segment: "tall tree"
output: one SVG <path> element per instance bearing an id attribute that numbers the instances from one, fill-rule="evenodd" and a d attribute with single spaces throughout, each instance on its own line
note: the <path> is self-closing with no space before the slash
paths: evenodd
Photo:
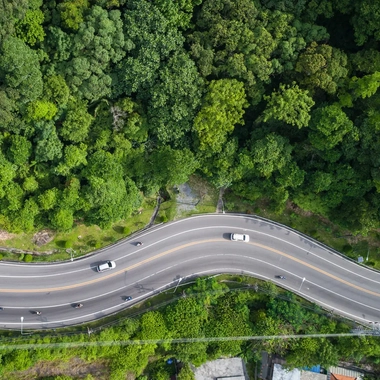
<path id="1" fill-rule="evenodd" d="M 319 88 L 325 91 L 329 94 L 334 94 L 338 88 L 342 79 L 346 77 L 348 73 L 347 64 L 347 57 L 345 53 L 339 49 L 330 46 L 325 44 L 319 45 L 315 42 L 312 42 L 305 52 L 301 53 L 296 64 L 295 70 L 299 73 L 299 80 L 300 84 L 306 87 L 312 95 L 318 88 Z"/>
<path id="2" fill-rule="evenodd" d="M 353 123 L 339 106 L 340 105 L 333 104 L 316 109 L 312 114 L 310 125 L 311 130 L 309 134 L 309 140 L 314 147 L 320 150 L 330 150 L 343 140 L 344 136 L 348 133 L 354 133 L 354 127 Z"/>
<path id="3" fill-rule="evenodd" d="M 38 57 L 35 51 L 30 48 L 22 41 L 15 37 L 8 37 L 2 42 L 0 50 L 1 54 L 0 67 L 0 84 L 15 90 L 14 96 L 17 100 L 19 96 L 19 102 L 26 103 L 36 100 L 42 93 L 43 87 L 42 76 Z"/>
<path id="4" fill-rule="evenodd" d="M 234 130 L 236 124 L 243 124 L 244 109 L 249 105 L 246 99 L 243 83 L 233 79 L 212 80 L 208 88 L 208 91 L 204 99 L 202 107 L 194 121 L 194 130 L 196 135 L 198 147 L 200 151 L 207 155 L 220 152 L 224 143 L 227 139 L 229 134 Z"/>
<path id="5" fill-rule="evenodd" d="M 170 143 L 177 146 L 184 145 L 184 136 L 191 130 L 196 111 L 200 105 L 203 87 L 203 82 L 198 73 L 194 63 L 184 51 L 182 51 L 172 55 L 165 64 L 161 65 L 158 74 L 158 78 L 147 91 L 143 93 L 138 97 L 149 102 L 147 108 L 148 121 L 152 132 L 158 139 L 161 143 Z"/>
<path id="6" fill-rule="evenodd" d="M 270 96 L 266 96 L 267 104 L 266 108 L 263 113 L 264 121 L 274 119 L 285 122 L 291 125 L 301 128 L 308 125 L 310 119 L 310 115 L 309 113 L 313 105 L 315 104 L 312 98 L 308 95 L 308 91 L 300 89 L 294 82 L 291 86 L 282 84 L 280 86 L 279 91 L 274 91 Z"/>
<path id="7" fill-rule="evenodd" d="M 125 47 L 129 52 L 128 56 L 121 64 L 119 75 L 120 79 L 119 92 L 124 92 L 128 96 L 140 90 L 144 91 L 149 89 L 155 81 L 158 75 L 161 64 L 183 45 L 184 38 L 175 28 L 170 26 L 169 22 L 153 4 L 145 0 L 129 0 L 124 15 L 125 37 Z"/>

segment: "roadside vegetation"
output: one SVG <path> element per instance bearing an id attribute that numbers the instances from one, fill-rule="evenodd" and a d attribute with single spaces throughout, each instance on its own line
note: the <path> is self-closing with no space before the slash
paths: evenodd
<path id="1" fill-rule="evenodd" d="M 257 215 L 269 219 L 273 220 L 295 229 L 335 249 L 350 258 L 356 261 L 361 257 L 365 265 L 378 269 L 380 269 L 380 231 L 376 229 L 369 231 L 366 235 L 358 234 L 354 234 L 349 230 L 342 227 L 319 215 L 304 211 L 291 202 L 287 202 L 286 206 L 282 213 L 275 212 L 268 205 L 268 199 L 260 199 L 255 202 L 250 202 L 239 197 L 232 193 L 227 191 L 224 195 L 225 206 L 226 212 L 234 212 Z"/>
<path id="2" fill-rule="evenodd" d="M 337 364 L 341 360 L 364 366 L 368 364 L 375 373 L 380 368 L 375 364 L 380 354 L 379 338 L 370 336 L 355 337 L 249 340 L 240 341 L 230 340 L 217 341 L 214 337 L 261 336 L 324 333 L 349 333 L 355 326 L 352 322 L 346 321 L 269 283 L 246 278 L 239 276 L 224 276 L 214 278 L 197 279 L 195 283 L 178 288 L 176 295 L 169 292 L 151 300 L 137 310 L 132 308 L 116 321 L 101 321 L 88 325 L 92 333 L 88 334 L 87 326 L 52 332 L 38 332 L 20 337 L 13 333 L 2 339 L 0 375 L 2 379 L 12 380 L 31 379 L 65 379 L 95 379 L 124 380 L 128 378 L 166 380 L 177 371 L 178 379 L 189 380 L 193 379 L 187 365 L 198 366 L 207 361 L 221 357 L 239 356 L 246 360 L 251 371 L 260 363 L 262 350 L 285 357 L 290 368 L 320 364 L 326 367 Z M 167 359 L 177 359 L 176 365 L 167 363 Z M 199 341 L 195 340 L 186 342 L 186 338 L 203 338 Z M 163 338 L 164 343 L 156 343 Z M 176 343 L 172 339 L 180 339 Z"/>
<path id="3" fill-rule="evenodd" d="M 366 0 L 346 1 L 191 0 L 16 0 L 0 2 L 0 234 L 14 234 L 1 241 L 10 251 L 0 253 L 4 260 L 63 260 L 98 249 L 143 228 L 151 218 L 158 193 L 165 198 L 155 222 L 159 223 L 199 212 L 214 212 L 220 188 L 225 190 L 226 209 L 257 214 L 282 222 L 338 249 L 356 260 L 362 255 L 366 264 L 380 268 L 380 125 L 380 51 L 380 2 Z M 255 362 L 261 349 L 284 354 L 290 365 L 329 364 L 340 359 L 376 363 L 380 353 L 376 337 L 329 339 L 207 342 L 76 347 L 71 349 L 41 346 L 45 342 L 89 341 L 202 337 L 320 331 L 344 332 L 352 328 L 317 309 L 310 311 L 287 293 L 288 301 L 274 296 L 279 290 L 267 283 L 268 294 L 249 290 L 229 291 L 225 284 L 201 280 L 176 303 L 90 336 L 26 337 L 24 342 L 35 344 L 31 350 L 4 350 L 1 360 L 2 378 L 13 379 L 32 366 L 78 360 L 101 363 L 103 374 L 88 373 L 88 378 L 124 379 L 126 371 L 141 378 L 165 379 L 171 370 L 163 362 L 174 355 L 184 363 L 196 364 L 223 355 L 239 355 Z M 197 199 L 179 212 L 176 187 L 189 181 Z M 47 240 L 40 247 L 32 241 L 36 232 L 47 231 Z M 28 380 L 40 376 L 38 371 L 24 375 Z M 14 248 L 37 253 L 9 253 Z M 186 366 L 180 376 L 185 380 Z"/>
<path id="4" fill-rule="evenodd" d="M 264 199 L 270 212 L 281 215 L 290 202 L 302 210 L 320 216 L 356 236 L 369 234 L 379 228 L 378 106 L 380 74 L 378 3 L 365 0 L 353 2 L 276 2 L 261 0 L 186 0 L 182 2 L 134 0 L 15 0 L 0 4 L 0 228 L 10 233 L 32 233 L 45 229 L 68 233 L 79 223 L 107 229 L 120 221 L 126 221 L 141 208 L 145 198 L 156 196 L 160 190 L 184 183 L 195 173 L 204 178 L 217 189 L 227 188 L 242 199 L 253 204 Z M 174 212 L 162 209 L 161 220 L 169 220 Z M 95 247 L 103 239 L 95 237 Z"/>

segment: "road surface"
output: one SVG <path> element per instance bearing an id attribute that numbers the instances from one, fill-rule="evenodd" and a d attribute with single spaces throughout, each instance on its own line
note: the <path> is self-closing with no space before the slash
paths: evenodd
<path id="1" fill-rule="evenodd" d="M 380 321 L 380 273 L 365 268 L 336 254 L 284 227 L 245 215 L 213 214 L 192 217 L 158 226 L 142 233 L 137 238 L 120 242 L 93 255 L 70 262 L 51 264 L 25 264 L 0 262 L 0 328 L 13 329 L 42 329 L 62 327 L 89 321 L 111 314 L 170 287 L 180 286 L 186 281 L 196 276 L 205 276 L 218 273 L 239 273 L 270 281 L 299 294 L 329 310 L 362 323 Z M 114 260 L 118 266 L 114 269 L 103 273 L 96 272 L 96 266 L 105 260 Z M 250 243 L 230 241 L 230 233 L 250 234 Z M 74 308 L 75 303 L 83 303 L 83 307 L 79 309 Z M 124 302 L 125 296 L 133 296 L 132 301 Z M 144 245 L 137 247 L 135 241 L 143 241 Z M 285 280 L 277 279 L 278 275 L 286 276 Z M 36 315 L 37 310 L 43 314 Z"/>

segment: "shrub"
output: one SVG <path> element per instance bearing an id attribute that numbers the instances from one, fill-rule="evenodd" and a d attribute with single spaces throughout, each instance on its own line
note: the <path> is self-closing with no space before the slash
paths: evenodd
<path id="1" fill-rule="evenodd" d="M 3 258 L 3 254 L 0 254 L 0 260 L 4 259 Z"/>
<path id="2" fill-rule="evenodd" d="M 33 255 L 29 254 L 26 254 L 24 257 L 24 262 L 32 262 L 33 260 Z"/>
<path id="3" fill-rule="evenodd" d="M 342 249 L 343 253 L 348 254 L 352 253 L 353 249 L 353 247 L 351 245 L 347 244 L 345 245 L 344 245 Z"/>
<path id="4" fill-rule="evenodd" d="M 130 233 L 131 232 L 129 227 L 127 226 L 126 225 L 123 229 L 123 234 L 125 235 L 129 235 Z"/>
<path id="5" fill-rule="evenodd" d="M 19 261 L 23 261 L 25 254 L 23 253 L 21 253 L 19 257 Z"/>
<path id="6" fill-rule="evenodd" d="M 165 223 L 166 222 L 168 221 L 168 218 L 165 211 L 162 211 L 160 214 L 160 218 L 161 222 Z"/>
<path id="7" fill-rule="evenodd" d="M 316 238 L 320 235 L 318 235 L 318 231 L 316 230 L 311 230 L 310 232 L 310 236 L 312 236 L 312 237 Z"/>
<path id="8" fill-rule="evenodd" d="M 66 240 L 64 244 L 64 247 L 67 248 L 72 248 L 73 246 L 73 241 L 71 240 Z"/>

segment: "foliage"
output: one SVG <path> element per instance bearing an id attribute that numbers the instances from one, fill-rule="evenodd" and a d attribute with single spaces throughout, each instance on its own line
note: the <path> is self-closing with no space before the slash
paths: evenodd
<path id="1" fill-rule="evenodd" d="M 248 104 L 246 100 L 243 84 L 234 79 L 222 79 L 224 80 L 211 81 L 207 93 L 203 102 L 203 106 L 194 121 L 194 129 L 196 132 L 200 152 L 205 151 L 219 153 L 229 134 L 233 131 L 236 124 L 243 124 L 243 110 Z"/>
<path id="2" fill-rule="evenodd" d="M 77 30 L 83 21 L 83 12 L 89 5 L 87 0 L 65 0 L 59 4 L 59 10 L 63 25 L 68 28 L 75 30 Z"/>
<path id="3" fill-rule="evenodd" d="M 342 51 L 325 44 L 319 45 L 313 41 L 305 52 L 301 53 L 298 59 L 295 69 L 296 72 L 300 73 L 300 83 L 303 85 L 312 93 L 319 88 L 330 94 L 334 94 L 336 92 L 341 80 L 346 77 L 348 73 L 347 67 L 347 57 Z"/>
<path id="4" fill-rule="evenodd" d="M 56 345 L 54 349 L 18 350 L 4 350 L 2 360 L 2 373 L 6 376 L 9 372 L 20 371 L 39 363 L 66 361 L 79 356 L 87 360 L 100 359 L 109 364 L 110 379 L 122 379 L 126 377 L 127 371 L 142 380 L 147 378 L 166 379 L 179 370 L 178 379 L 193 380 L 194 375 L 190 368 L 190 363 L 199 365 L 216 357 L 238 355 L 245 357 L 245 350 L 261 352 L 263 349 L 283 355 L 289 367 L 298 367 L 311 366 L 319 363 L 326 367 L 337 364 L 338 359 L 347 361 L 351 359 L 376 358 L 380 351 L 379 343 L 377 337 L 365 336 L 352 338 L 348 337 L 331 339 L 324 338 L 280 339 L 271 338 L 246 342 L 231 340 L 220 341 L 161 344 L 150 343 L 121 345 L 115 344 L 108 346 L 101 343 L 111 341 L 142 340 L 155 340 L 176 338 L 217 337 L 235 337 L 247 335 L 261 335 L 266 336 L 299 333 L 327 332 L 337 334 L 348 332 L 351 327 L 343 322 L 337 323 L 318 308 L 308 303 L 300 303 L 289 293 L 274 297 L 259 291 L 237 289 L 231 290 L 223 283 L 214 279 L 197 279 L 197 283 L 186 289 L 187 296 L 155 311 L 148 312 L 132 319 L 128 319 L 116 326 L 103 328 L 100 333 L 92 333 L 91 341 L 100 343 L 96 345 L 82 345 L 75 347 L 75 343 L 82 343 L 86 335 L 61 334 L 57 336 L 44 335 L 41 339 L 35 334 L 33 338 L 23 339 L 23 344 L 36 343 L 48 343 Z M 166 362 L 170 358 L 176 360 L 177 367 Z M 219 289 L 223 288 L 223 292 L 212 293 L 211 288 Z M 74 345 L 69 351 L 62 343 Z M 208 302 L 211 294 L 216 294 L 212 303 Z"/>
<path id="5" fill-rule="evenodd" d="M 25 103 L 36 100 L 42 93 L 42 74 L 41 74 L 39 61 L 36 52 L 30 48 L 21 40 L 15 37 L 7 37 L 2 43 L 0 49 L 1 54 L 0 67 L 0 81 L 7 90 L 12 98 L 18 99 L 20 102 Z"/>
<path id="6" fill-rule="evenodd" d="M 275 91 L 269 96 L 264 98 L 268 101 L 267 106 L 263 114 L 265 122 L 272 119 L 283 121 L 291 125 L 301 128 L 308 125 L 310 118 L 309 112 L 314 103 L 313 99 L 308 95 L 308 91 L 301 90 L 294 82 L 291 86 L 280 85 L 279 92 Z"/>
<path id="7" fill-rule="evenodd" d="M 127 217 L 139 207 L 142 195 L 156 194 L 160 188 L 186 182 L 191 174 L 198 172 L 218 188 L 229 188 L 249 203 L 262 199 L 280 216 L 289 200 L 306 210 L 322 215 L 356 234 L 367 234 L 379 225 L 380 153 L 379 144 L 380 66 L 377 45 L 380 38 L 378 3 L 367 0 L 333 2 L 226 0 L 59 0 L 15 0 L 0 2 L 0 193 L 1 226 L 11 231 L 31 230 L 46 227 L 67 231 L 78 220 L 104 227 Z"/>
<path id="8" fill-rule="evenodd" d="M 177 377 L 178 380 L 195 380 L 195 376 L 188 363 L 185 363 Z"/>
<path id="9" fill-rule="evenodd" d="M 17 22 L 16 27 L 16 33 L 19 38 L 25 42 L 32 46 L 39 42 L 43 41 L 45 34 L 42 25 L 41 25 L 44 19 L 43 11 L 39 10 L 27 10 L 25 14 L 23 19 Z"/>

